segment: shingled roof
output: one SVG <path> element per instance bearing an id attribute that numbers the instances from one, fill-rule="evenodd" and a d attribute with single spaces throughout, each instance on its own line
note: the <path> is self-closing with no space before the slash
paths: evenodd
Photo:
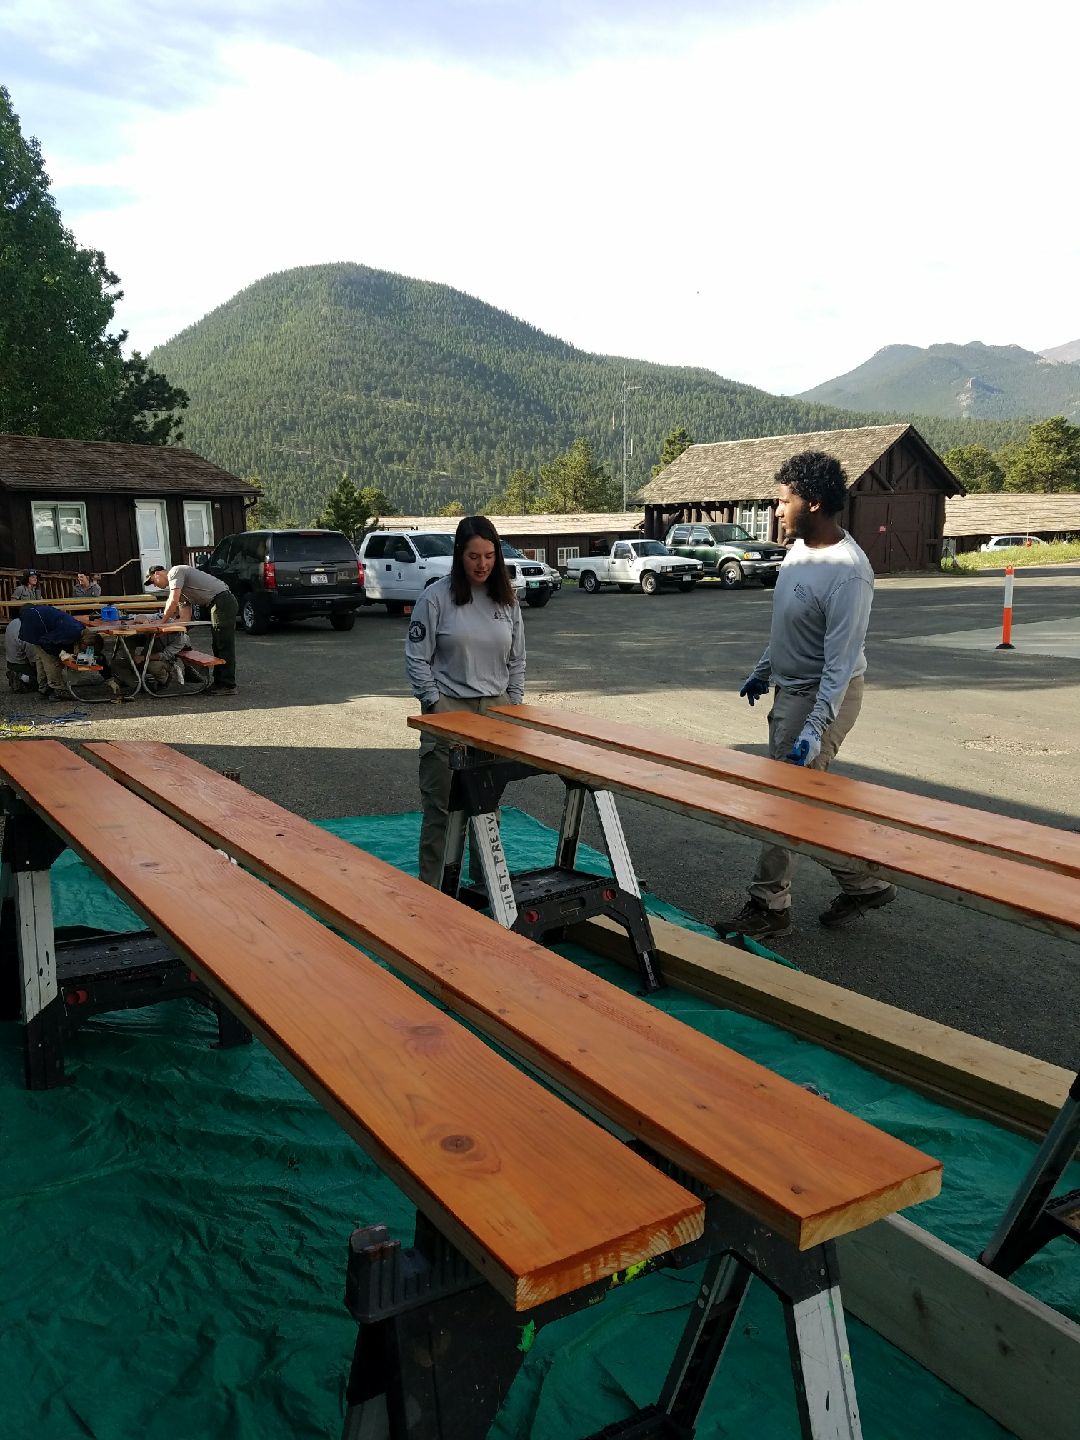
<path id="1" fill-rule="evenodd" d="M 90 491 L 102 493 L 136 493 L 146 495 L 182 494 L 186 496 L 215 495 L 255 495 L 256 488 L 186 448 L 85 441 L 0 434 L 0 489 L 63 492 L 74 495 Z"/>
<path id="2" fill-rule="evenodd" d="M 821 450 L 837 458 L 844 468 L 850 485 L 854 485 L 881 456 L 909 432 L 932 454 L 911 425 L 901 423 L 705 444 L 692 445 L 644 488 L 640 496 L 646 505 L 697 501 L 703 503 L 766 500 L 775 498 L 775 474 L 782 463 L 804 450 Z"/>
<path id="3" fill-rule="evenodd" d="M 1016 494 L 992 493 L 946 499 L 943 536 L 954 538 L 985 535 L 1080 533 L 1080 493 L 1050 494 Z"/>

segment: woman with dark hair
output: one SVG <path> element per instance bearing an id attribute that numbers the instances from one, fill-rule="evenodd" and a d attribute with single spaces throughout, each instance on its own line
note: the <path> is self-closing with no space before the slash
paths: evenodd
<path id="1" fill-rule="evenodd" d="M 41 599 L 41 591 L 39 585 L 39 578 L 36 570 L 31 569 L 22 573 L 18 585 L 13 589 L 12 600 L 35 601 Z"/>
<path id="2" fill-rule="evenodd" d="M 521 703 L 524 695 L 525 651 L 523 619 L 507 572 L 499 538 L 493 523 L 482 515 L 463 517 L 456 530 L 451 573 L 427 587 L 413 608 L 406 645 L 406 668 L 410 684 L 425 713 L 465 710 L 481 712 L 496 704 Z M 419 776 L 423 815 L 418 872 L 424 882 L 437 886 L 441 874 L 451 781 L 448 746 L 425 735 L 420 743 Z M 475 858 L 470 856 L 470 875 L 479 878 Z"/>

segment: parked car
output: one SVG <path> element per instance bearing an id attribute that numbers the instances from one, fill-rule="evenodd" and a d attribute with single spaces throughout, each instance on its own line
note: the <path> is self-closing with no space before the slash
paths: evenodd
<path id="1" fill-rule="evenodd" d="M 696 524 L 677 524 L 669 529 L 665 542 L 674 553 L 696 558 L 702 562 L 706 574 L 718 576 L 725 588 L 739 588 L 748 579 L 758 579 L 765 587 L 775 586 L 779 567 L 787 553 L 784 547 L 770 542 L 757 541 L 742 526 L 735 524 Z"/>
<path id="2" fill-rule="evenodd" d="M 454 537 L 453 533 L 423 532 L 381 527 L 365 536 L 359 549 L 359 558 L 363 566 L 367 600 L 384 604 L 391 615 L 401 615 L 406 605 L 414 604 L 426 586 L 450 573 L 453 555 Z"/>
<path id="3" fill-rule="evenodd" d="M 580 557 L 569 560 L 566 567 L 567 578 L 576 578 L 580 588 L 589 593 L 597 593 L 604 584 L 615 584 L 623 593 L 638 589 L 653 596 L 662 587 L 674 587 L 690 591 L 701 576 L 703 567 L 700 561 L 675 555 L 664 545 L 654 540 L 615 541 L 609 556 Z"/>
<path id="4" fill-rule="evenodd" d="M 342 532 L 321 529 L 253 530 L 225 537 L 201 567 L 225 582 L 238 600 L 240 625 L 251 634 L 265 633 L 271 622 L 325 616 L 336 630 L 352 630 L 356 612 L 365 602 L 363 573 L 352 545 Z"/>
<path id="5" fill-rule="evenodd" d="M 980 552 L 987 553 L 1002 549 L 1024 547 L 1044 544 L 1045 542 L 1037 536 L 1013 534 L 1011 535 L 992 536 L 989 541 L 980 546 Z"/>
<path id="6" fill-rule="evenodd" d="M 555 590 L 561 586 L 561 576 L 557 587 L 552 581 L 546 566 L 523 555 L 521 551 L 506 542 L 501 543 L 507 571 L 519 600 L 534 608 L 541 608 L 547 604 Z"/>

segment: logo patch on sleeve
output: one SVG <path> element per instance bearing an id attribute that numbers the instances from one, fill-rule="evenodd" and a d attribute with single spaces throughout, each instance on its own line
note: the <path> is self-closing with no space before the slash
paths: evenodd
<path id="1" fill-rule="evenodd" d="M 425 624 L 420 621 L 415 620 L 410 623 L 408 637 L 411 642 L 417 643 L 425 639 L 427 632 Z"/>

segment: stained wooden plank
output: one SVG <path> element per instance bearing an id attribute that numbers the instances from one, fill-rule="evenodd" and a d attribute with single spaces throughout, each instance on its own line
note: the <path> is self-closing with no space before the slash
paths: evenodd
<path id="1" fill-rule="evenodd" d="M 539 706 L 498 706 L 489 711 L 543 732 L 575 738 L 616 751 L 759 790 L 789 796 L 879 822 L 961 844 L 977 850 L 1039 865 L 1080 878 L 1080 835 L 1042 825 L 838 775 L 795 766 L 665 731 Z"/>
<path id="2" fill-rule="evenodd" d="M 696 1199 L 498 1055 L 347 942 L 56 741 L 0 742 L 0 774 L 221 996 L 433 1221 L 518 1309 L 527 1308 L 690 1240 L 702 1232 L 702 1207 Z M 413 925 L 403 920 L 403 944 Z"/>
<path id="3" fill-rule="evenodd" d="M 804 1248 L 938 1193 L 940 1164 L 540 947 L 161 744 L 90 744 L 86 751 L 118 778 L 363 944 L 603 1114 Z"/>
<path id="4" fill-rule="evenodd" d="M 1069 1091 L 1075 1073 L 751 954 L 736 946 L 651 916 L 650 921 L 660 968 L 667 984 L 788 1030 L 962 1110 L 1027 1135 L 1041 1138 L 1055 1118 Z M 601 917 L 572 927 L 567 937 L 595 953 L 637 971 L 638 959 L 623 928 Z"/>
<path id="5" fill-rule="evenodd" d="M 489 715 L 450 712 L 408 718 L 411 727 L 583 782 L 810 855 L 825 862 L 855 856 L 874 864 L 891 881 L 1076 942 L 1080 937 L 1080 884 L 1055 872 L 1007 858 L 977 853 L 939 839 L 900 830 L 799 800 L 699 775 L 676 767 L 533 730 Z"/>

